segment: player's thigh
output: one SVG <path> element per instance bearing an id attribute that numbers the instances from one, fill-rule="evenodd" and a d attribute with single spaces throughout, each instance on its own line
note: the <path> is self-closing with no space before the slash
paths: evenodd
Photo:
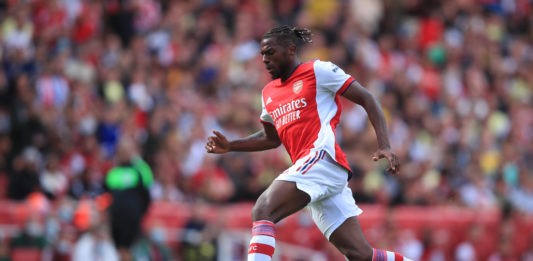
<path id="1" fill-rule="evenodd" d="M 350 189 L 345 185 L 344 189 L 339 193 L 334 194 L 324 199 L 313 202 L 308 205 L 308 209 L 315 223 L 324 236 L 329 240 L 334 231 L 335 231 L 345 223 L 347 219 L 360 215 L 362 211 L 357 205 L 354 200 Z"/>
<path id="2" fill-rule="evenodd" d="M 275 180 L 262 194 L 257 201 L 252 211 L 253 221 L 262 220 L 268 220 L 275 223 L 288 216 L 304 208 L 310 202 L 310 196 L 297 188 L 296 183 L 288 181 Z"/>
<path id="3" fill-rule="evenodd" d="M 330 242 L 337 248 L 345 255 L 349 258 L 357 257 L 354 259 L 361 260 L 370 260 L 372 257 L 372 249 L 364 236 L 360 225 L 356 216 L 354 216 L 349 218 L 331 234 L 330 238 Z"/>

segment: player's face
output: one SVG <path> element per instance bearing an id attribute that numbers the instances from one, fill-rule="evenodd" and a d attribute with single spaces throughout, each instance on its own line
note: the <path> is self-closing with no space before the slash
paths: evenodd
<path id="1" fill-rule="evenodd" d="M 271 75 L 273 80 L 279 78 L 287 73 L 290 68 L 290 57 L 287 48 L 277 43 L 275 38 L 266 38 L 261 41 L 261 53 L 263 62 L 265 65 L 267 70 Z"/>

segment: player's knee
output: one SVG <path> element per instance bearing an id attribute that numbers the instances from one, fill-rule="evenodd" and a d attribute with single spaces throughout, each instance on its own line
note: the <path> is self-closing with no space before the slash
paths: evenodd
<path id="1" fill-rule="evenodd" d="M 252 217 L 253 221 L 264 220 L 268 220 L 272 221 L 272 212 L 269 205 L 267 200 L 263 197 L 260 197 L 252 209 Z"/>

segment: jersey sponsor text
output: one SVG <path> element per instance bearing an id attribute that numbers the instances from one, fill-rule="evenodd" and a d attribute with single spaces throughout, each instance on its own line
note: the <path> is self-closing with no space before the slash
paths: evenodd
<path id="1" fill-rule="evenodd" d="M 301 98 L 299 99 L 293 100 L 287 103 L 278 105 L 279 106 L 270 113 L 275 123 L 276 128 L 279 128 L 295 120 L 300 119 L 300 113 L 301 113 L 300 109 L 307 107 L 307 103 L 305 98 Z"/>

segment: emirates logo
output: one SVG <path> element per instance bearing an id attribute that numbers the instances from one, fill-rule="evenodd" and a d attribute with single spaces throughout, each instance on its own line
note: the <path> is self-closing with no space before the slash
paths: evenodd
<path id="1" fill-rule="evenodd" d="M 303 87 L 303 81 L 301 80 L 296 81 L 293 85 L 293 92 L 296 94 L 300 93 Z"/>

